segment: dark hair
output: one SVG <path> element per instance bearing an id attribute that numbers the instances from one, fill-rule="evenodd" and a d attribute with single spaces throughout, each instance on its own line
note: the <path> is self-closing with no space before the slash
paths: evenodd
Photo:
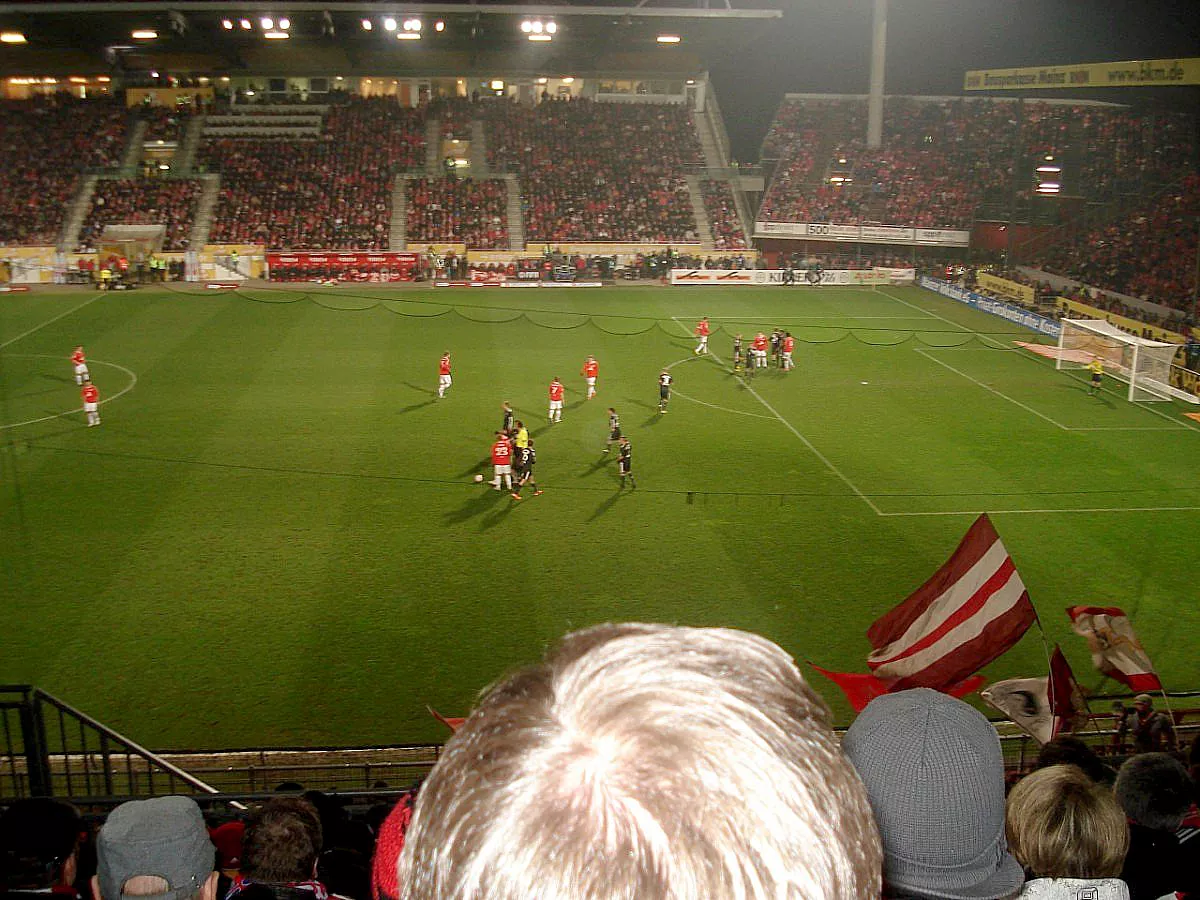
<path id="1" fill-rule="evenodd" d="M 1116 780 L 1116 772 L 1102 761 L 1092 749 L 1079 738 L 1067 735 L 1057 737 L 1043 745 L 1039 752 L 1034 766 L 1035 770 L 1046 768 L 1053 765 L 1065 764 L 1077 766 L 1089 779 L 1098 784 L 1110 785 Z"/>
<path id="2" fill-rule="evenodd" d="M 358 900 L 368 900 L 370 896 L 370 868 L 368 858 L 356 850 L 339 848 L 325 851 L 319 857 L 317 863 L 317 877 L 332 893 Z"/>
<path id="3" fill-rule="evenodd" d="M 1117 799 L 1127 815 L 1133 822 L 1154 830 L 1173 831 L 1179 827 L 1192 801 L 1194 787 L 1185 767 L 1170 755 L 1163 753 L 1146 753 L 1128 759 L 1121 767 L 1114 788 Z"/>
<path id="4" fill-rule="evenodd" d="M 60 880 L 64 866 L 77 848 L 81 823 L 77 809 L 67 803 L 48 798 L 28 798 L 13 803 L 0 817 L 0 882 L 10 889 L 45 889 L 53 886 Z"/>
<path id="5" fill-rule="evenodd" d="M 243 846 L 242 873 L 253 881 L 283 883 L 307 880 L 313 876 L 315 862 L 322 846 L 322 827 L 317 811 L 308 801 L 297 798 L 278 798 L 270 801 L 252 814 L 247 824 Z"/>

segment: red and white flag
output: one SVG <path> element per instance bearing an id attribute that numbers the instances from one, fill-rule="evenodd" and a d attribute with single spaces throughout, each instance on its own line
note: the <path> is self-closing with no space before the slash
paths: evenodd
<path id="1" fill-rule="evenodd" d="M 943 690 L 960 682 L 1010 649 L 1036 620 L 1036 615 L 1022 580 L 986 513 L 975 521 L 949 560 L 918 590 L 871 626 L 867 635 L 874 649 L 867 664 L 877 677 L 890 681 L 892 692 L 920 686 Z"/>
<path id="2" fill-rule="evenodd" d="M 1162 690 L 1162 685 L 1146 652 L 1138 640 L 1124 611 L 1115 607 L 1074 606 L 1067 609 L 1074 631 L 1087 640 L 1094 664 L 1100 672 L 1123 683 L 1136 692 Z"/>
<path id="3" fill-rule="evenodd" d="M 1065 732 L 1074 731 L 1087 720 L 1086 703 L 1067 662 L 1057 646 L 1050 660 L 1050 673 L 1048 677 L 1012 679 L 996 682 L 980 693 L 983 699 L 1001 712 L 1015 724 L 1042 744 Z"/>

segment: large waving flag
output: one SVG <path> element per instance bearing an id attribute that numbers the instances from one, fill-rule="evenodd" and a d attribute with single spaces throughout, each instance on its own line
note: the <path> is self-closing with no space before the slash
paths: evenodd
<path id="1" fill-rule="evenodd" d="M 947 562 L 918 590 L 871 626 L 867 635 L 874 649 L 867 663 L 877 678 L 889 681 L 892 692 L 918 686 L 944 690 L 960 682 L 1010 649 L 1037 618 L 1022 580 L 986 513 L 977 519 Z"/>
<path id="2" fill-rule="evenodd" d="M 1087 640 L 1094 664 L 1100 672 L 1123 683 L 1136 692 L 1162 690 L 1162 685 L 1146 652 L 1138 640 L 1127 615 L 1120 608 L 1108 607 L 1075 606 L 1067 609 L 1074 631 Z"/>
<path id="3" fill-rule="evenodd" d="M 1087 720 L 1086 703 L 1061 649 L 1056 647 L 1050 660 L 1049 677 L 1010 679 L 994 683 L 981 693 L 984 700 L 1001 712 L 1015 724 L 1043 745 L 1061 733 L 1074 731 Z"/>

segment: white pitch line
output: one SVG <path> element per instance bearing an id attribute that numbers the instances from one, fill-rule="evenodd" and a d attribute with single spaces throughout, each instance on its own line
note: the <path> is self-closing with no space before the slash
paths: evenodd
<path id="1" fill-rule="evenodd" d="M 763 323 L 768 322 L 773 323 L 777 322 L 815 319 L 858 320 L 899 320 L 910 321 L 915 319 L 930 318 L 928 314 L 920 316 L 907 315 L 903 316 L 857 316 L 842 314 L 830 314 L 828 315 L 809 315 L 774 317 L 767 319 L 757 319 L 752 316 L 708 316 L 709 321 L 725 321 Z"/>
<path id="2" fill-rule="evenodd" d="M 970 381 L 988 391 L 1008 401 L 1034 415 L 1065 431 L 1072 431 L 1070 427 L 1062 424 L 1050 417 L 1016 399 L 982 382 L 970 375 L 938 359 L 920 348 L 915 348 L 915 352 Z"/>
<path id="3" fill-rule="evenodd" d="M 1011 509 L 1001 510 L 986 508 L 979 508 L 971 510 L 952 511 L 886 512 L 878 513 L 884 517 L 919 517 L 942 516 L 977 516 L 984 511 L 989 515 L 1052 514 L 1149 512 L 1189 512 L 1200 511 L 1200 506 L 1165 506 L 1159 507 L 1080 508 Z"/>
<path id="4" fill-rule="evenodd" d="M 884 515 L 878 506 L 865 494 L 800 432 L 751 386 L 743 377 L 734 375 L 750 393 L 782 424 L 790 431 L 836 476 L 877 515 Z M 671 318 L 686 332 L 688 328 L 676 317 Z M 719 362 L 723 364 L 723 360 L 716 354 L 709 351 L 710 355 Z"/>
<path id="5" fill-rule="evenodd" d="M 90 364 L 110 366 L 126 373 L 130 378 L 130 383 L 112 396 L 99 401 L 100 406 L 118 399 L 133 389 L 137 383 L 137 375 L 131 370 L 121 365 L 100 360 L 88 360 Z M 84 411 L 82 406 L 64 412 L 15 423 L 5 424 L 0 424 L 0 430 L 5 430 L 57 419 Z M 60 357 L 43 354 L 8 354 L 8 356 L 22 358 L 35 358 L 60 359 Z"/>
<path id="6" fill-rule="evenodd" d="M 90 299 L 78 305 L 23 333 L 0 344 L 0 349 L 8 346 L 71 314 L 88 305 L 103 296 L 103 292 L 98 292 Z"/>
<path id="7" fill-rule="evenodd" d="M 878 292 L 891 299 L 908 307 L 922 312 L 945 323 L 953 326 L 963 332 L 973 335 L 981 340 L 988 341 L 998 346 L 994 349 L 999 349 L 1009 352 L 1017 352 L 1015 348 L 1009 347 L 987 335 L 969 328 L 929 310 L 924 309 L 912 303 L 894 295 L 881 288 L 877 288 Z"/>

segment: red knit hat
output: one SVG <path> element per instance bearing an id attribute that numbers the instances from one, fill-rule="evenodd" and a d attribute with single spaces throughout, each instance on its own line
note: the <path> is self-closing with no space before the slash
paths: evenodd
<path id="1" fill-rule="evenodd" d="M 406 833 L 412 819 L 414 794 L 409 793 L 402 796 L 381 825 L 377 839 L 375 854 L 372 864 L 372 895 L 375 900 L 398 900 L 400 894 L 397 869 L 398 859 L 404 845 Z"/>
<path id="2" fill-rule="evenodd" d="M 240 870 L 245 824 L 240 821 L 231 821 L 210 830 L 210 837 L 217 850 L 217 868 L 221 870 Z"/>

